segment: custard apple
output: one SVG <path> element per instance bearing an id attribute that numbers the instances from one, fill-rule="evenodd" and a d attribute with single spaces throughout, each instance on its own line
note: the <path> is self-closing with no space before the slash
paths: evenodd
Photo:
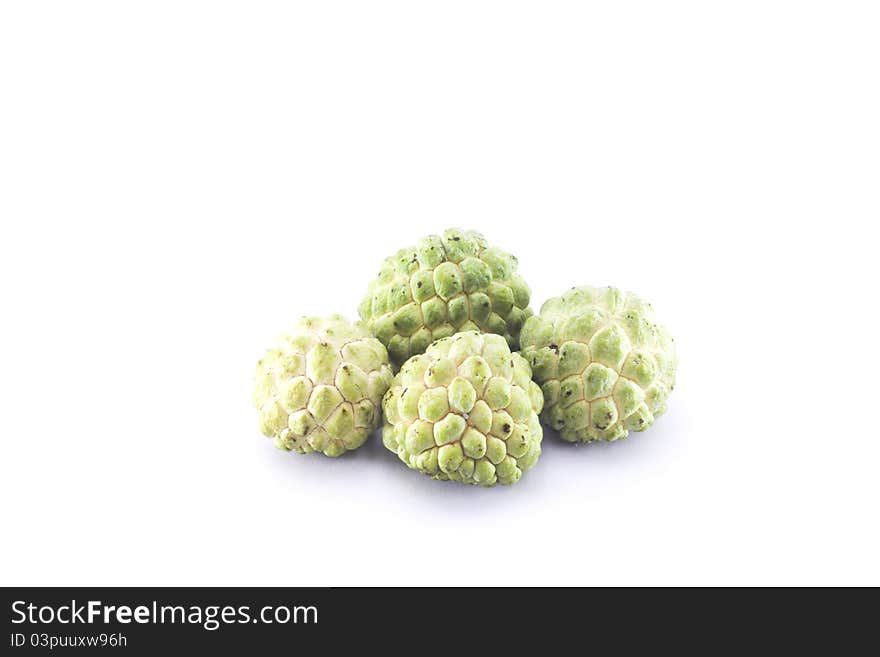
<path id="1" fill-rule="evenodd" d="M 559 431 L 563 439 L 574 442 L 613 441 L 627 436 L 629 430 L 644 431 L 667 408 L 667 397 L 674 387 L 677 362 L 672 339 L 666 329 L 655 323 L 653 308 L 634 294 L 622 292 L 615 288 L 577 287 L 544 303 L 539 314 L 527 319 L 521 334 L 522 354 L 529 362 L 546 399 L 542 420 Z"/>
<path id="2" fill-rule="evenodd" d="M 530 366 L 519 354 L 511 352 L 505 339 L 498 335 L 470 331 L 443 338 L 431 344 L 425 353 L 414 356 L 405 362 L 393 381 L 383 400 L 384 415 L 383 442 L 388 449 L 395 452 L 409 467 L 438 479 L 488 486 L 514 483 L 535 464 L 541 452 L 542 429 L 538 417 L 543 405 L 543 396 L 538 385 L 532 381 Z"/>
<path id="3" fill-rule="evenodd" d="M 303 317 L 257 364 L 255 380 L 254 402 L 259 411 L 259 425 L 263 434 L 273 439 L 277 448 L 300 453 L 322 452 L 328 456 L 335 457 L 361 446 L 380 422 L 380 403 L 393 377 L 385 347 L 360 324 L 352 324 L 339 314 L 326 317 Z"/>
<path id="4" fill-rule="evenodd" d="M 430 235 L 415 246 L 403 249 L 383 262 L 378 278 L 373 280 L 359 308 L 360 315 L 370 330 L 388 349 L 392 363 L 397 367 L 411 356 L 424 352 L 433 341 L 464 331 L 475 330 L 502 335 L 512 349 L 517 348 L 519 333 L 524 322 L 532 313 L 528 306 L 531 290 L 516 272 L 517 260 L 511 254 L 488 245 L 484 237 L 477 232 L 449 229 L 442 236 Z"/>

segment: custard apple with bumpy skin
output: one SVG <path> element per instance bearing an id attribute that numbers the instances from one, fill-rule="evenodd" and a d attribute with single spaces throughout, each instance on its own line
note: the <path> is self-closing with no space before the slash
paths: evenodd
<path id="1" fill-rule="evenodd" d="M 627 436 L 629 430 L 644 431 L 666 410 L 667 398 L 674 386 L 677 362 L 672 339 L 666 329 L 655 323 L 653 308 L 634 294 L 622 292 L 615 288 L 578 287 L 547 301 L 542 307 L 540 314 L 528 319 L 521 332 L 522 354 L 529 362 L 545 396 L 544 422 L 559 431 L 563 439 L 574 442 L 613 441 Z"/>
<path id="2" fill-rule="evenodd" d="M 380 422 L 380 402 L 393 377 L 385 347 L 359 324 L 353 325 L 337 314 L 326 318 L 304 317 L 257 364 L 255 380 L 254 402 L 259 411 L 259 425 L 262 432 L 274 440 L 277 448 L 300 453 L 322 452 L 328 456 L 335 457 L 361 446 Z"/>
<path id="3" fill-rule="evenodd" d="M 449 229 L 442 236 L 430 235 L 413 247 L 403 249 L 383 262 L 378 278 L 371 282 L 368 292 L 359 307 L 360 315 L 370 330 L 388 349 L 392 363 L 397 367 L 411 356 L 424 352 L 433 341 L 459 332 L 474 330 L 502 335 L 512 349 L 517 348 L 519 334 L 524 321 L 533 313 L 528 307 L 531 290 L 516 272 L 517 260 L 511 254 L 488 245 L 484 237 L 477 232 Z"/>
<path id="4" fill-rule="evenodd" d="M 385 396 L 383 403 L 385 417 L 383 443 L 411 468 L 441 480 L 452 480 L 485 486 L 514 483 L 535 464 L 541 452 L 542 429 L 538 417 L 544 401 L 541 389 L 532 381 L 530 366 L 519 354 L 511 352 L 504 338 L 498 335 L 464 332 L 438 340 L 429 346 L 424 354 L 414 356 L 405 362 Z"/>

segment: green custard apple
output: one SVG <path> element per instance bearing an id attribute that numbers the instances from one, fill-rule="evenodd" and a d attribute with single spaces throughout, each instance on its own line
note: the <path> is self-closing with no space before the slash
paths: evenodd
<path id="1" fill-rule="evenodd" d="M 530 289 L 518 274 L 516 258 L 503 250 L 489 246 L 483 236 L 477 232 L 449 229 L 442 236 L 430 235 L 412 247 L 402 249 L 384 261 L 378 277 L 372 281 L 358 311 L 369 329 L 387 348 L 394 366 L 399 366 L 410 357 L 424 352 L 433 341 L 460 332 L 472 330 L 503 335 L 511 349 L 516 349 L 522 324 L 533 313 L 529 308 Z"/>
<path id="2" fill-rule="evenodd" d="M 545 302 L 539 314 L 527 319 L 521 333 L 522 355 L 530 362 L 535 380 L 541 385 L 545 400 L 543 420 L 559 432 L 563 439 L 573 442 L 613 441 L 626 437 L 629 431 L 644 431 L 666 410 L 668 395 L 674 389 L 677 361 L 672 339 L 666 329 L 656 323 L 652 306 L 635 295 L 612 288 L 577 287 Z"/>
<path id="3" fill-rule="evenodd" d="M 383 443 L 411 468 L 435 478 L 485 486 L 514 483 L 535 464 L 541 452 L 542 430 L 538 417 L 543 405 L 543 395 L 538 385 L 532 381 L 530 365 L 519 354 L 511 352 L 506 340 L 498 335 L 470 331 L 443 338 L 431 344 L 424 354 L 413 356 L 403 364 L 383 400 L 384 417 Z"/>
<path id="4" fill-rule="evenodd" d="M 393 378 L 386 348 L 360 324 L 352 324 L 339 314 L 327 317 L 303 317 L 257 364 L 255 380 L 254 403 L 259 410 L 259 425 L 263 434 L 273 439 L 277 448 L 300 453 L 321 452 L 327 456 L 336 457 L 361 446 L 381 420 L 380 403 Z"/>

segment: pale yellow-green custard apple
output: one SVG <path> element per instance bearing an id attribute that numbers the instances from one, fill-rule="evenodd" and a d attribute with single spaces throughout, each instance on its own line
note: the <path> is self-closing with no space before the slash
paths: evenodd
<path id="1" fill-rule="evenodd" d="M 645 431 L 666 409 L 668 396 L 674 387 L 677 362 L 672 338 L 664 327 L 657 324 L 652 306 L 635 295 L 612 288 L 577 287 L 545 302 L 539 314 L 528 319 L 521 332 L 522 355 L 530 362 L 535 380 L 541 385 L 545 400 L 542 420 L 558 431 L 563 439 L 574 442 L 613 441 L 626 437 L 629 431 Z"/>
<path id="2" fill-rule="evenodd" d="M 361 446 L 380 422 L 382 398 L 394 377 L 385 347 L 360 324 L 352 324 L 339 314 L 326 317 L 303 317 L 257 364 L 255 380 L 254 402 L 259 411 L 259 425 L 263 434 L 273 439 L 277 448 L 300 453 L 321 452 L 327 456 L 336 457 Z"/>
<path id="3" fill-rule="evenodd" d="M 535 464 L 541 452 L 542 430 L 538 416 L 543 406 L 543 396 L 538 385 L 532 381 L 530 366 L 519 354 L 511 352 L 503 336 L 470 331 L 443 338 L 431 344 L 424 354 L 413 356 L 403 364 L 383 400 L 384 418 L 383 443 L 411 468 L 435 478 L 485 486 L 514 483 Z"/>
<path id="4" fill-rule="evenodd" d="M 387 347 L 394 366 L 399 366 L 411 356 L 424 352 L 433 341 L 459 332 L 472 330 L 503 335 L 511 349 L 517 349 L 519 334 L 524 321 L 533 313 L 529 308 L 530 289 L 517 273 L 517 260 L 512 254 L 488 245 L 484 237 L 476 232 L 449 228 L 442 236 L 430 235 L 414 246 L 402 249 L 383 262 L 378 277 L 371 282 L 359 308 L 360 315 L 372 333 Z"/>

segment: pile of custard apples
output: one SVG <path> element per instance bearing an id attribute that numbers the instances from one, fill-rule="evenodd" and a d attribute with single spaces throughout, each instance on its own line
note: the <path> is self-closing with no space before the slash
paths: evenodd
<path id="1" fill-rule="evenodd" d="M 574 287 L 545 302 L 536 316 L 529 307 L 530 289 L 517 271 L 517 258 L 490 244 L 477 232 L 452 229 L 429 237 L 386 258 L 358 308 L 361 321 L 353 324 L 340 315 L 301 318 L 257 364 L 254 393 L 261 431 L 281 449 L 305 454 L 317 451 L 333 458 L 361 447 L 381 422 L 383 443 L 409 467 L 437 479 L 489 486 L 514 483 L 535 465 L 541 453 L 542 421 L 568 442 L 618 441 L 632 431 L 644 431 L 666 410 L 668 397 L 674 386 L 677 361 L 671 336 L 656 320 L 652 306 L 635 295 L 612 287 Z"/>

